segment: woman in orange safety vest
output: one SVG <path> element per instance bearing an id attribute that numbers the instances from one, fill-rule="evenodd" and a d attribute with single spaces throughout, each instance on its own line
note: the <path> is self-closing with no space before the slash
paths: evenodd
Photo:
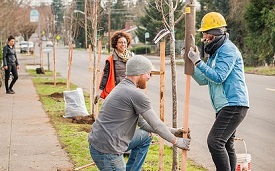
<path id="1" fill-rule="evenodd" d="M 107 58 L 103 72 L 99 88 L 99 90 L 94 99 L 94 103 L 96 104 L 97 103 L 99 98 L 105 99 L 111 91 L 125 76 L 126 64 L 127 60 L 131 58 L 132 57 L 132 53 L 131 52 L 127 50 L 131 42 L 131 38 L 129 34 L 121 31 L 117 31 L 112 35 L 111 40 L 111 47 L 114 49 L 112 54 Z"/>

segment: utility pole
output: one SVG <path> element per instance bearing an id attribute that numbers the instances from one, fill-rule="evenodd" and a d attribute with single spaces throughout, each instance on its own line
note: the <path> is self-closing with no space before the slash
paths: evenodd
<path id="1" fill-rule="evenodd" d="M 191 77 L 194 71 L 194 65 L 190 59 L 188 57 L 188 53 L 191 46 L 192 39 L 191 37 L 191 33 L 194 37 L 195 35 L 195 28 L 196 4 L 196 0 L 188 0 L 186 1 L 185 14 L 185 20 L 186 18 L 185 27 L 185 48 L 184 59 L 185 63 L 184 72 L 186 75 L 186 85 L 185 98 L 184 117 L 183 123 L 184 130 L 188 130 L 189 110 L 190 91 Z M 182 167 L 181 167 L 183 171 L 186 171 L 186 169 L 187 151 L 183 149 L 182 154 Z M 184 138 L 187 138 L 187 134 L 184 134 Z"/>
<path id="2" fill-rule="evenodd" d="M 185 52 L 184 56 L 185 62 L 185 69 L 184 73 L 188 75 L 192 75 L 194 71 L 194 66 L 192 62 L 188 57 L 187 55 L 191 46 L 191 33 L 195 38 L 195 27 L 196 9 L 196 3 L 195 5 L 196 0 L 187 0 L 186 3 L 187 3 L 185 11 L 186 15 L 185 20 L 186 18 L 185 27 Z"/>

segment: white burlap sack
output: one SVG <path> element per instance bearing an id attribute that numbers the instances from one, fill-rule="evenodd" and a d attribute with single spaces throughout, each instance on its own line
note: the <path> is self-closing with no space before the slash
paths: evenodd
<path id="1" fill-rule="evenodd" d="M 78 116 L 85 116 L 89 115 L 89 114 L 86 107 L 84 98 L 83 91 L 81 88 L 77 88 L 76 90 L 69 91 L 65 91 L 63 92 L 65 104 L 65 115 L 62 117 L 67 118 Z"/>

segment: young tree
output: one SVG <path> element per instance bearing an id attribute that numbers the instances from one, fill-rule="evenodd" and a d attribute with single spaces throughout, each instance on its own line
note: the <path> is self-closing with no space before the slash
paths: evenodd
<path id="1" fill-rule="evenodd" d="M 161 12 L 162 16 L 162 21 L 166 29 L 167 28 L 170 32 L 169 36 L 170 42 L 170 55 L 171 67 L 172 87 L 172 117 L 173 115 L 172 126 L 175 128 L 179 127 L 178 126 L 178 121 L 177 123 L 178 115 L 178 107 L 177 90 L 177 86 L 175 56 L 175 24 L 182 20 L 182 19 L 184 15 L 184 5 L 180 5 L 180 2 L 176 0 L 176 1 L 171 0 L 165 1 L 167 0 L 158 0 L 156 4 L 156 6 L 159 12 Z M 173 148 L 173 161 L 172 170 L 174 171 L 178 170 L 178 156 L 177 149 L 174 145 Z M 179 15 L 175 22 L 175 12 L 178 6 L 180 6 L 181 15 Z"/>
<path id="2" fill-rule="evenodd" d="M 98 23 L 99 25 L 98 17 L 100 14 L 99 6 L 100 2 L 99 0 L 94 0 L 93 2 L 89 2 L 88 5 L 89 20 L 91 24 L 91 31 L 89 35 L 88 33 L 88 37 L 90 38 L 92 45 L 92 49 L 88 48 L 93 51 L 93 59 L 92 56 L 91 51 L 90 51 L 89 56 L 90 60 L 89 64 L 90 78 L 90 94 L 91 114 L 94 120 L 95 118 L 96 120 L 95 106 L 93 102 L 94 102 L 94 98 L 96 90 L 96 85 L 97 87 L 96 81 L 97 83 L 96 76 L 96 68 L 98 56 L 97 55 L 98 38 L 97 34 L 98 30 Z"/>
<path id="3" fill-rule="evenodd" d="M 172 102 L 173 124 L 172 122 L 173 127 L 177 127 L 177 89 L 176 85 L 177 85 L 176 75 L 175 52 L 175 38 L 179 38 L 180 34 L 182 36 L 181 39 L 183 39 L 184 32 L 183 25 L 184 9 L 184 5 L 185 5 L 183 1 L 175 0 L 149 0 L 147 8 L 145 9 L 146 13 L 145 17 L 140 18 L 140 22 L 145 29 L 139 28 L 136 33 L 141 41 L 145 40 L 144 32 L 148 32 L 151 35 L 153 35 L 147 40 L 150 41 L 157 35 L 157 33 L 163 29 L 169 30 L 170 32 L 168 38 L 170 46 L 170 58 L 171 64 L 172 86 L 172 96 L 173 100 Z M 173 148 L 173 166 L 172 170 L 178 170 L 178 161 L 177 152 L 176 148 Z"/>
<path id="4" fill-rule="evenodd" d="M 33 33 L 38 32 L 38 23 L 34 23 L 30 22 L 30 12 L 32 9 L 29 5 L 20 1 L 12 0 L 7 1 L 3 0 L 0 0 L 1 5 L 0 7 L 0 11 L 1 23 L 0 21 L 1 38 L 5 38 L 11 34 L 15 35 L 16 36 L 22 35 L 26 41 L 29 39 Z M 41 29 L 41 31 L 46 31 L 47 29 L 48 21 L 46 20 L 47 16 L 51 15 L 51 10 L 49 7 L 42 4 L 41 6 L 35 7 L 39 12 L 39 22 Z"/>

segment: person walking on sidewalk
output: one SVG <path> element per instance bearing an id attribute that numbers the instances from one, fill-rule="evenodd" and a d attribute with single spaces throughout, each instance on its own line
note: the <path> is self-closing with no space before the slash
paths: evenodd
<path id="1" fill-rule="evenodd" d="M 98 116 L 92 126 L 91 131 L 88 136 L 91 157 L 96 164 L 99 170 L 105 170 L 128 171 L 132 170 L 136 171 L 140 171 L 145 160 L 152 138 L 151 133 L 155 133 L 169 142 L 176 145 L 179 148 L 187 150 L 189 149 L 190 139 L 176 137 L 178 132 L 183 131 L 181 128 L 167 128 L 159 118 L 151 107 L 150 100 L 141 89 L 145 89 L 150 78 L 150 74 L 152 69 L 152 64 L 150 60 L 143 56 L 135 56 L 130 58 L 126 64 L 126 76 L 112 91 L 107 97 L 100 110 Z M 125 165 L 123 156 L 123 152 L 131 150 L 127 164 Z"/>
<path id="2" fill-rule="evenodd" d="M 95 97 L 94 100 L 95 105 L 98 102 L 99 98 L 105 99 L 107 96 L 111 91 L 125 76 L 125 69 L 127 60 L 131 58 L 133 54 L 129 51 L 127 49 L 131 43 L 131 38 L 129 34 L 121 31 L 117 31 L 112 35 L 111 40 L 111 45 L 113 49 L 114 49 L 112 54 L 107 58 L 103 72 L 100 85 L 99 87 L 99 91 Z"/>
<path id="3" fill-rule="evenodd" d="M 245 82 L 244 71 L 244 63 L 240 52 L 236 46 L 229 40 L 229 35 L 226 31 L 226 22 L 224 18 L 220 13 L 214 12 L 210 12 L 204 16 L 201 22 L 201 27 L 198 31 L 202 32 L 203 38 L 207 43 L 205 47 L 205 52 L 210 55 L 206 63 L 200 59 L 199 51 L 194 42 L 189 51 L 188 56 L 195 65 L 194 73 L 192 76 L 197 83 L 201 85 L 209 85 L 209 91 L 212 104 L 216 111 L 216 119 L 208 135 L 207 142 L 209 150 L 216 167 L 216 171 L 235 171 L 237 161 L 234 146 L 234 141 L 236 130 L 245 117 L 247 113 L 249 106 L 248 90 Z"/>
<path id="4" fill-rule="evenodd" d="M 14 46 L 15 42 L 15 39 L 12 35 L 8 37 L 8 41 L 6 46 L 4 46 L 3 51 L 3 67 L 5 71 L 5 82 L 6 94 L 13 94 L 15 93 L 13 89 L 13 87 L 18 78 L 18 75 L 19 65 L 16 53 L 16 50 Z M 9 86 L 10 73 L 12 73 L 13 77 L 12 81 L 11 82 Z"/>

